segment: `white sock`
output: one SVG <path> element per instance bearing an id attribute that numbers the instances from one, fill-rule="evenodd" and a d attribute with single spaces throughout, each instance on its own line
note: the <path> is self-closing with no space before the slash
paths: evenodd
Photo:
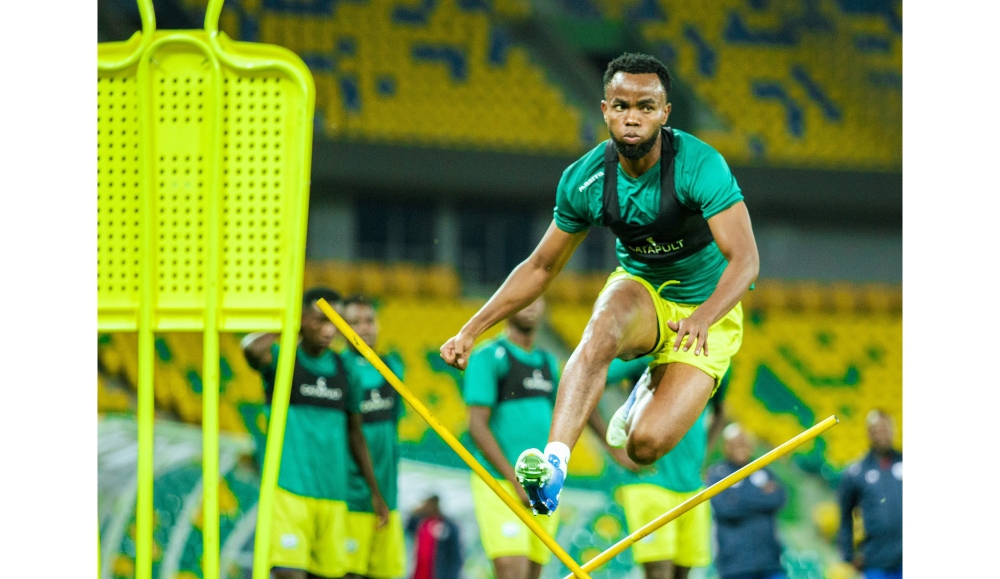
<path id="1" fill-rule="evenodd" d="M 568 461 L 570 456 L 570 450 L 568 446 L 561 442 L 556 441 L 554 442 L 549 442 L 546 446 L 543 453 L 546 456 L 553 454 L 559 459 L 564 468 L 568 465 Z"/>

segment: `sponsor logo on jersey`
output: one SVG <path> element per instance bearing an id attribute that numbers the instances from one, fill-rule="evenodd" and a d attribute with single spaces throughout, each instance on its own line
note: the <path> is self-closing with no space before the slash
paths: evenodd
<path id="1" fill-rule="evenodd" d="M 634 253 L 645 254 L 655 254 L 668 253 L 679 250 L 683 248 L 684 240 L 681 239 L 671 243 L 658 243 L 651 237 L 646 237 L 648 245 L 642 246 L 627 246 L 628 250 Z"/>
<path id="2" fill-rule="evenodd" d="M 891 473 L 896 479 L 901 481 L 903 477 L 903 462 L 898 462 L 893 464 L 891 468 Z"/>
<path id="3" fill-rule="evenodd" d="M 552 392 L 553 388 L 552 381 L 545 379 L 541 370 L 533 370 L 532 377 L 528 377 L 523 380 L 523 386 L 528 390 L 542 391 L 548 393 Z"/>
<path id="4" fill-rule="evenodd" d="M 382 398 L 378 390 L 370 390 L 370 399 L 362 401 L 360 406 L 362 413 L 366 413 L 391 409 L 394 405 L 394 399 L 390 398 Z"/>
<path id="5" fill-rule="evenodd" d="M 596 180 L 604 176 L 604 172 L 603 170 L 588 178 L 578 189 L 579 192 L 583 192 L 586 188 L 593 184 Z"/>
<path id="6" fill-rule="evenodd" d="M 342 399 L 343 393 L 340 388 L 328 388 L 325 377 L 318 377 L 316 384 L 301 384 L 299 388 L 300 395 L 316 398 L 321 398 L 334 401 L 338 401 Z"/>

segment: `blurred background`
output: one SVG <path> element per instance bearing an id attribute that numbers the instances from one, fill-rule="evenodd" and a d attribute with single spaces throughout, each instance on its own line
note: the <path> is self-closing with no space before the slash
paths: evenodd
<path id="1" fill-rule="evenodd" d="M 743 303 L 748 312 L 744 345 L 734 361 L 726 401 L 729 416 L 757 435 L 762 453 L 833 413 L 842 424 L 773 467 L 790 492 L 779 519 L 785 569 L 792 579 L 849 578 L 853 572 L 837 563 L 835 489 L 844 467 L 868 451 L 865 414 L 881 407 L 895 420 L 898 448 L 902 442 L 902 8 L 899 0 L 396 0 L 228 0 L 222 14 L 222 29 L 235 39 L 281 45 L 297 53 L 312 70 L 317 94 L 305 287 L 323 284 L 344 294 L 363 293 L 377 299 L 382 329 L 379 350 L 398 353 L 406 364 L 408 385 L 451 431 L 467 442 L 468 415 L 461 396 L 461 375 L 440 362 L 438 351 L 536 244 L 551 220 L 557 182 L 566 166 L 607 137 L 600 112 L 601 76 L 608 62 L 627 50 L 661 58 L 674 76 L 670 125 L 692 133 L 722 152 L 742 188 L 753 222 L 761 259 L 760 281 Z M 177 333 L 158 336 L 154 576 L 200 578 L 201 335 Z M 98 335 L 99 486 L 104 578 L 132 577 L 134 556 L 136 335 Z M 264 429 L 262 383 L 238 350 L 241 335 L 222 335 L 222 572 L 230 577 L 249 577 L 259 475 L 251 458 L 255 439 Z M 492 573 L 480 547 L 468 493 L 468 470 L 419 417 L 409 411 L 400 425 L 403 450 L 400 509 L 412 509 L 431 493 L 441 494 L 442 509 L 462 526 L 468 579 L 488 578 Z M 624 514 L 611 498 L 621 472 L 588 434 L 575 451 L 558 540 L 577 560 L 590 558 L 624 536 Z M 577 344 L 599 290 L 616 263 L 611 232 L 594 229 L 548 292 L 548 317 L 539 340 L 565 359 Z M 137 6 L 129 0 L 98 0 L 99 42 L 123 41 L 140 28 Z M 156 0 L 158 28 L 201 28 L 206 0 Z M 627 551 L 593 577 L 638 579 L 641 575 Z M 553 562 L 542 574 L 547 579 L 561 576 L 565 569 Z M 693 570 L 692 577 L 715 578 L 712 566 Z M 720 457 L 714 447 L 705 464 Z"/>

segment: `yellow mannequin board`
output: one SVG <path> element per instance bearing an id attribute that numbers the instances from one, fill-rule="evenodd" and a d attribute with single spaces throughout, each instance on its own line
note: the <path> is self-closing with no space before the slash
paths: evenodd
<path id="1" fill-rule="evenodd" d="M 98 43 L 98 331 L 137 331 L 139 336 L 138 431 L 139 448 L 136 517 L 136 579 L 151 579 L 152 562 L 153 416 L 153 337 L 155 331 L 199 331 L 204 333 L 203 408 L 204 578 L 219 578 L 218 444 L 219 332 L 281 331 L 281 351 L 258 512 L 254 578 L 266 578 L 272 495 L 276 484 L 300 314 L 315 92 L 311 74 L 298 56 L 278 46 L 233 41 L 217 29 L 223 0 L 210 0 L 203 30 L 156 31 L 151 0 L 138 0 L 144 29 L 125 42 Z"/>

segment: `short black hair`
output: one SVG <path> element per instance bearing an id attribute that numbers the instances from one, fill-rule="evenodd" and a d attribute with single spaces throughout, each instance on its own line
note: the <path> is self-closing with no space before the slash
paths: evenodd
<path id="1" fill-rule="evenodd" d="M 615 75 L 619 72 L 630 74 L 644 74 L 653 73 L 658 76 L 666 94 L 669 96 L 671 85 L 671 77 L 665 65 L 656 58 L 650 55 L 639 53 L 630 53 L 626 52 L 609 63 L 603 77 L 603 85 L 605 90 Z"/>
<path id="2" fill-rule="evenodd" d="M 355 294 L 343 300 L 343 306 L 346 307 L 350 305 L 361 305 L 370 307 L 374 309 L 374 302 L 369 298 L 361 294 Z"/>
<path id="3" fill-rule="evenodd" d="M 310 307 L 316 303 L 321 298 L 325 300 L 332 305 L 336 304 L 342 300 L 342 296 L 336 291 L 327 287 L 320 286 L 311 288 L 304 293 L 303 298 L 303 309 Z"/>

